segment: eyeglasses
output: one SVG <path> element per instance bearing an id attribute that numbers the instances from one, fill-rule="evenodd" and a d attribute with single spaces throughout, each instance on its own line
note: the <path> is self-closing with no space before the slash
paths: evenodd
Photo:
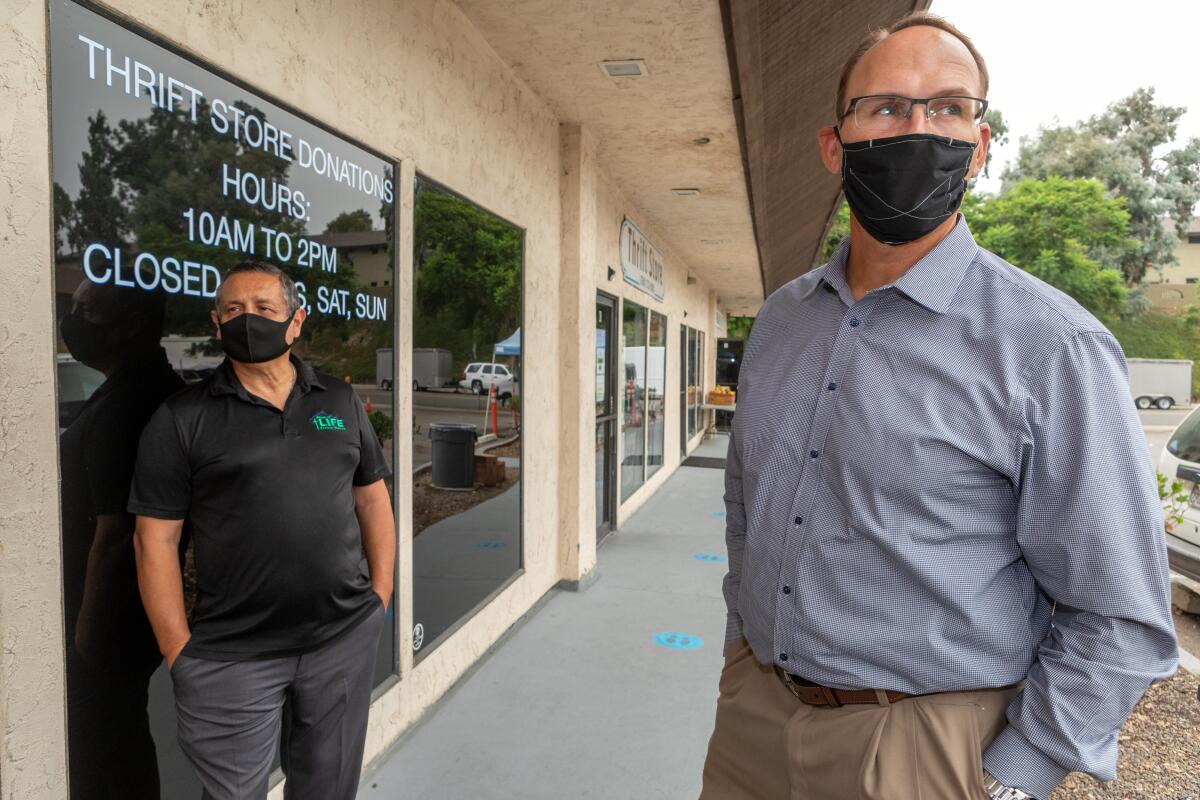
<path id="1" fill-rule="evenodd" d="M 841 118 L 852 115 L 857 129 L 867 134 L 898 134 L 906 125 L 913 112 L 913 107 L 919 104 L 925 106 L 925 118 L 935 131 L 958 138 L 971 135 L 973 128 L 982 120 L 988 105 L 987 100 L 966 96 L 950 96 L 931 98 L 911 98 L 894 95 L 872 95 L 852 98 Z"/>

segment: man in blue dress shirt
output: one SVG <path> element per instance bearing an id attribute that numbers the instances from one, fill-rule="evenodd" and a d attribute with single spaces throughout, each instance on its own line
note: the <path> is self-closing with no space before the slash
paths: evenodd
<path id="1" fill-rule="evenodd" d="M 746 349 L 726 473 L 728 631 L 715 726 L 705 766 L 703 797 L 835 800 L 1046 798 L 1070 770 L 1114 778 L 1119 726 L 1151 683 L 1174 673 L 1176 658 L 1162 517 L 1153 468 L 1128 387 L 1124 354 L 1108 330 L 1071 298 L 977 246 L 958 210 L 967 183 L 985 164 L 987 68 L 969 39 L 942 19 L 918 13 L 868 37 L 847 63 L 838 89 L 836 124 L 820 131 L 821 159 L 842 178 L 852 229 L 828 263 L 781 287 L 763 306 Z"/>

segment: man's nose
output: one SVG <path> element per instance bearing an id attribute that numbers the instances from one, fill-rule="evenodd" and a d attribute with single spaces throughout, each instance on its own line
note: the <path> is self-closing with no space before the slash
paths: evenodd
<path id="1" fill-rule="evenodd" d="M 922 104 L 914 104 L 906 121 L 904 134 L 911 134 L 930 133 L 931 129 L 926 106 Z"/>

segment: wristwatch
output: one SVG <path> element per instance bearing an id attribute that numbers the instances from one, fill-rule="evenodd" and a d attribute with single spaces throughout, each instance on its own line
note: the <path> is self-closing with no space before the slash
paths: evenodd
<path id="1" fill-rule="evenodd" d="M 991 800 L 1036 800 L 1032 796 L 1018 789 L 1006 786 L 993 776 L 984 771 L 984 788 Z"/>

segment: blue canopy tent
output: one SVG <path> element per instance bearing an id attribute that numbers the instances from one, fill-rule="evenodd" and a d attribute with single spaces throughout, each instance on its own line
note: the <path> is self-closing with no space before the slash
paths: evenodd
<path id="1" fill-rule="evenodd" d="M 520 333 L 519 327 L 512 335 L 503 341 L 495 344 L 493 350 L 494 356 L 519 356 L 521 352 Z"/>

